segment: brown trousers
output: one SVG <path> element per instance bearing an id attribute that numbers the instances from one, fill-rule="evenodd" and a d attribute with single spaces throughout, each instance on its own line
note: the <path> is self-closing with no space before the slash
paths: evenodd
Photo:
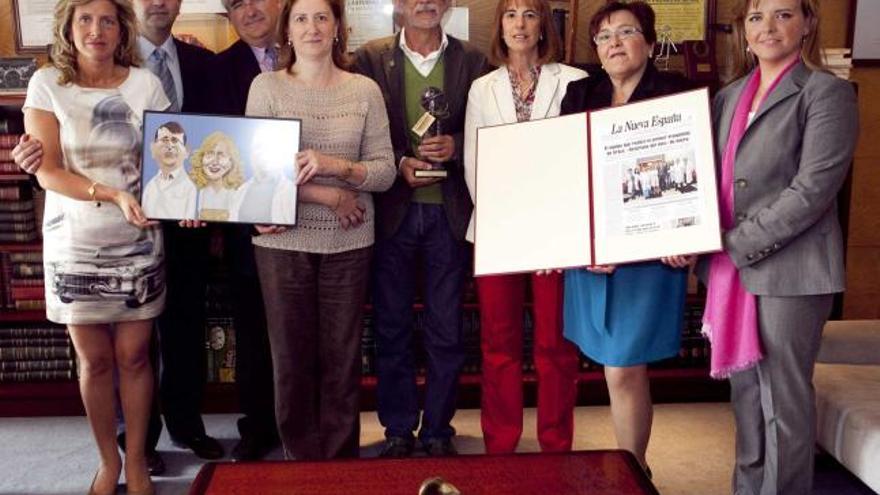
<path id="1" fill-rule="evenodd" d="M 303 460 L 357 457 L 359 452 L 359 401 L 361 358 L 362 315 L 368 281 L 371 247 L 332 254 L 321 254 L 256 247 L 255 253 L 265 304 L 274 375 L 275 406 L 278 429 L 286 458 Z"/>

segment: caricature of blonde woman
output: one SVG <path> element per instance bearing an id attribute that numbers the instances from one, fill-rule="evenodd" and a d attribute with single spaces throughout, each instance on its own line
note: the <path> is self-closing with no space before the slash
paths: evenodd
<path id="1" fill-rule="evenodd" d="M 198 219 L 208 221 L 226 221 L 231 220 L 230 210 L 237 191 L 244 181 L 240 155 L 231 137 L 221 132 L 213 132 L 205 138 L 200 147 L 194 153 L 191 159 L 192 167 L 190 174 L 193 181 L 199 189 L 198 210 Z"/>

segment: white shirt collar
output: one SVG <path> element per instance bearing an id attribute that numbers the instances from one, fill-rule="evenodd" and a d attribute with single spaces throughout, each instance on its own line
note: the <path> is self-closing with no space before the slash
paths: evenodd
<path id="1" fill-rule="evenodd" d="M 143 36 L 138 36 L 138 47 L 140 55 L 144 61 L 148 60 L 156 48 L 162 48 L 166 53 L 172 64 L 179 65 L 176 47 L 174 43 L 173 36 L 168 36 L 164 42 L 158 47 L 145 37 Z"/>
<path id="2" fill-rule="evenodd" d="M 144 63 L 144 67 L 149 67 L 147 63 L 156 48 L 160 48 L 164 50 L 166 54 L 166 63 L 171 73 L 175 88 L 178 104 L 182 105 L 184 101 L 184 94 L 180 63 L 173 36 L 168 36 L 164 42 L 158 47 L 149 40 L 143 36 L 139 35 L 137 39 L 138 49 L 140 55 Z"/>
<path id="3" fill-rule="evenodd" d="M 399 45 L 404 54 L 423 77 L 427 77 L 431 72 L 448 45 L 448 38 L 445 32 L 441 31 L 441 43 L 438 49 L 424 56 L 408 47 L 406 43 L 405 28 L 401 28 L 399 39 Z"/>

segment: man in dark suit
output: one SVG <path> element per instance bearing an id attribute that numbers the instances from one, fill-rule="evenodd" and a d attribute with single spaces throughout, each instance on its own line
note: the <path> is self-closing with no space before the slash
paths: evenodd
<path id="1" fill-rule="evenodd" d="M 209 234 L 206 229 L 183 228 L 175 222 L 163 222 L 166 259 L 166 279 L 167 291 L 165 312 L 157 319 L 162 363 L 158 389 L 165 423 L 174 444 L 191 449 L 198 456 L 208 460 L 223 457 L 222 445 L 206 434 L 200 411 L 206 379 L 205 326 L 204 297 L 208 271 Z M 159 77 L 171 104 L 171 111 L 206 113 L 211 111 L 213 103 L 209 89 L 212 83 L 210 76 L 213 72 L 214 54 L 206 49 L 182 42 L 171 36 L 171 29 L 179 13 L 181 0 L 135 0 L 134 4 L 139 26 L 138 49 L 146 67 Z M 147 445 L 155 447 L 162 424 L 155 411 L 150 420 Z"/>
<path id="2" fill-rule="evenodd" d="M 237 421 L 241 439 L 232 452 L 232 460 L 255 460 L 263 457 L 279 444 L 274 411 L 273 372 L 262 296 L 254 258 L 251 226 L 229 224 L 223 228 L 225 250 L 232 281 L 232 293 L 234 301 L 234 324 L 236 331 L 236 380 L 241 411 L 245 415 Z M 253 79 L 263 71 L 273 70 L 277 59 L 277 48 L 275 44 L 275 28 L 281 7 L 279 0 L 222 0 L 240 40 L 218 55 L 216 73 L 223 75 L 216 96 L 216 110 L 232 115 L 244 115 L 250 85 Z"/>
<path id="3" fill-rule="evenodd" d="M 225 86 L 222 90 L 224 99 L 223 105 L 226 113 L 237 115 L 244 115 L 249 91 L 252 80 L 263 71 L 272 71 L 277 60 L 277 54 L 275 26 L 281 9 L 281 0 L 223 0 L 223 4 L 229 14 L 229 18 L 240 39 L 217 56 L 219 73 L 224 74 Z"/>
<path id="4" fill-rule="evenodd" d="M 395 9 L 404 27 L 398 35 L 370 42 L 356 53 L 355 70 L 377 81 L 385 97 L 399 177 L 389 191 L 375 195 L 377 236 L 372 291 L 377 348 L 378 416 L 386 431 L 386 443 L 380 455 L 388 457 L 410 456 L 414 447 L 413 432 L 420 424 L 411 341 L 417 262 L 421 258 L 424 275 L 424 341 L 428 357 L 425 400 L 419 435 L 420 442 L 429 455 L 455 455 L 451 420 L 454 414 L 459 373 L 464 359 L 461 323 L 461 295 L 469 254 L 464 237 L 473 206 L 465 183 L 461 158 L 466 101 L 471 82 L 487 70 L 485 57 L 471 46 L 443 33 L 440 22 L 451 0 L 394 0 Z M 448 118 L 442 119 L 442 135 L 421 138 L 411 130 L 424 112 L 419 100 L 429 86 L 443 90 L 449 105 Z M 416 177 L 416 171 L 429 169 L 441 165 L 449 173 L 445 179 Z"/>

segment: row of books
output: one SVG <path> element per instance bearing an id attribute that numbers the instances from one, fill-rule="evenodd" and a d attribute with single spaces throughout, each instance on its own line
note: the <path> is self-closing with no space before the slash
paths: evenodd
<path id="1" fill-rule="evenodd" d="M 209 382 L 235 382 L 235 332 L 232 317 L 209 317 L 206 325 L 205 342 L 208 364 L 207 377 Z M 690 304 L 686 309 L 679 355 L 651 365 L 652 368 L 706 368 L 709 361 L 709 344 L 700 332 L 703 307 Z M 479 309 L 465 309 L 462 313 L 462 320 L 465 357 L 462 374 L 479 374 L 481 370 L 480 323 Z M 370 310 L 363 313 L 363 329 L 361 342 L 362 374 L 366 376 L 376 375 L 376 344 L 373 327 L 374 315 Z M 530 311 L 526 310 L 523 316 L 523 372 L 530 373 L 535 371 L 533 355 L 534 344 L 533 331 L 533 321 Z M 422 310 L 414 313 L 413 351 L 418 372 L 424 374 L 427 360 L 422 342 L 425 314 Z M 581 371 L 597 371 L 602 369 L 601 365 L 581 355 Z"/>
<path id="2" fill-rule="evenodd" d="M 37 250 L 33 251 L 0 252 L 0 281 L 3 285 L 0 289 L 0 308 L 12 310 L 36 310 L 45 309 L 45 293 L 42 258 L 42 251 Z"/>
<path id="3" fill-rule="evenodd" d="M 0 327 L 0 382 L 33 382 L 63 380 L 71 380 L 76 378 L 76 362 L 70 339 L 64 327 L 42 325 L 29 327 Z"/>
<path id="4" fill-rule="evenodd" d="M 0 328 L 0 382 L 57 380 L 75 378 L 74 354 L 66 331 L 63 327 L 39 326 Z M 236 350 L 234 324 L 231 317 L 209 317 L 206 322 L 205 339 L 205 351 L 207 355 L 207 381 L 214 383 L 230 383 L 235 381 Z M 709 349 L 707 341 L 689 328 L 683 333 L 681 350 L 678 357 L 663 361 L 651 367 L 663 368 L 704 367 L 708 365 Z M 464 374 L 479 374 L 481 367 L 481 356 L 479 330 L 479 311 L 466 309 L 462 314 L 465 352 Z M 373 314 L 365 311 L 363 318 L 364 329 L 362 335 L 362 373 L 367 376 L 375 374 L 376 345 L 373 333 Z M 523 371 L 527 373 L 534 372 L 532 318 L 527 310 L 524 314 L 523 357 Z M 421 374 L 425 372 L 426 357 L 423 350 L 421 329 L 424 324 L 424 312 L 417 312 L 414 319 L 415 327 L 413 343 L 417 366 Z M 581 367 L 583 371 L 601 370 L 601 365 L 581 356 Z"/>
<path id="5" fill-rule="evenodd" d="M 849 80 L 852 67 L 851 49 L 847 48 L 823 48 L 821 50 L 823 61 L 828 69 L 835 75 L 843 79 Z"/>
<path id="6" fill-rule="evenodd" d="M 32 187 L 29 181 L 19 181 L 15 182 L 0 182 L 0 243 L 30 243 L 38 240 L 40 236 L 40 220 L 37 206 L 37 202 L 42 200 L 43 193 L 35 195 Z"/>
<path id="7" fill-rule="evenodd" d="M 17 143 L 20 137 L 20 134 L 6 133 L 0 133 L 0 175 L 19 175 L 22 173 L 18 166 L 15 163 L 12 157 L 12 149 Z"/>

